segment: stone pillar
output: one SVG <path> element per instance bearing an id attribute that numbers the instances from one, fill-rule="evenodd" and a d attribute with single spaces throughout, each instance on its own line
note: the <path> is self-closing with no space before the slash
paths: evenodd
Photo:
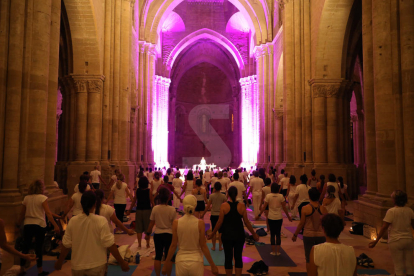
<path id="1" fill-rule="evenodd" d="M 294 98 L 294 123 L 293 127 L 295 128 L 295 136 L 288 138 L 291 139 L 294 137 L 295 143 L 295 148 L 294 159 L 295 163 L 302 163 L 303 159 L 302 138 L 302 124 L 303 120 L 302 113 L 303 107 L 302 103 L 303 97 L 303 92 L 304 92 L 302 87 L 303 77 L 302 66 L 303 68 L 302 49 L 303 45 L 302 28 L 303 23 L 301 14 L 302 12 L 303 1 L 291 1 L 293 2 L 289 5 L 293 5 L 293 33 L 294 45 L 293 43 L 294 58 L 293 62 L 294 66 L 294 81 L 293 86 L 294 92 L 292 95 Z"/>
<path id="2" fill-rule="evenodd" d="M 86 161 L 97 161 L 101 160 L 101 141 L 102 111 L 102 95 L 104 76 L 89 76 L 87 83 L 88 87 L 87 116 L 88 123 L 87 127 L 87 131 L 86 156 Z"/>
<path id="3" fill-rule="evenodd" d="M 138 144 L 137 148 L 138 156 L 138 161 L 140 165 L 143 165 L 144 159 L 144 138 L 146 119 L 146 115 L 145 111 L 146 109 L 144 105 L 144 92 L 145 94 L 144 85 L 144 80 L 145 72 L 144 68 L 145 62 L 144 52 L 145 48 L 144 46 L 144 42 L 140 41 L 138 44 L 139 50 L 139 62 L 138 93 L 138 105 L 139 109 L 138 118 Z"/>
<path id="4" fill-rule="evenodd" d="M 390 0 L 385 1 L 372 1 L 373 58 L 374 92 L 375 111 L 375 119 L 376 141 L 377 169 L 378 192 L 377 195 L 389 199 L 392 192 L 396 186 L 389 184 L 397 181 L 394 173 L 398 171 L 396 161 L 397 157 L 395 108 L 394 103 L 394 93 L 398 93 L 393 86 L 393 76 L 389 72 L 391 63 L 393 65 L 393 54 L 391 34 L 390 9 Z"/>
<path id="5" fill-rule="evenodd" d="M 303 82 L 304 92 L 304 118 L 305 126 L 303 127 L 304 131 L 303 135 L 305 142 L 304 150 L 306 153 L 306 163 L 313 163 L 313 151 L 312 146 L 313 142 L 312 111 L 312 98 L 311 87 L 305 82 Z M 303 66 L 304 80 L 311 80 L 311 24 L 310 15 L 311 15 L 310 8 L 310 1 L 303 1 L 303 45 L 304 43 L 303 52 L 304 50 L 303 58 L 304 64 Z"/>
<path id="6" fill-rule="evenodd" d="M 276 109 L 274 110 L 275 124 L 275 139 L 276 157 L 275 161 L 278 165 L 279 164 L 283 162 L 283 109 Z"/>
<path id="7" fill-rule="evenodd" d="M 75 146 L 75 152 L 76 150 L 75 159 L 77 161 L 85 161 L 86 157 L 86 149 L 87 127 L 87 97 L 88 99 L 87 90 L 87 82 L 84 76 L 80 75 L 72 75 L 74 83 L 75 90 L 76 96 L 76 126 L 75 133 L 76 131 Z"/>
<path id="8" fill-rule="evenodd" d="M 265 81 L 267 81 L 265 77 L 265 72 L 267 71 L 266 64 L 266 45 L 262 45 L 260 46 L 256 46 L 254 52 L 256 60 L 256 66 L 257 80 L 258 102 L 258 117 L 256 122 L 259 124 L 259 148 L 257 166 L 260 167 L 265 165 L 267 159 L 265 156 L 267 153 L 266 125 L 265 120 L 266 104 L 265 93 L 266 87 Z"/>
<path id="9" fill-rule="evenodd" d="M 267 93 L 266 100 L 266 131 L 267 141 L 268 147 L 266 153 L 266 163 L 272 166 L 274 165 L 275 161 L 273 153 L 274 143 L 275 139 L 274 132 L 274 117 L 272 111 L 274 100 L 275 95 L 274 84 L 274 47 L 272 43 L 267 43 L 267 54 L 266 58 L 267 62 L 267 67 L 265 67 L 265 71 L 267 72 L 266 77 L 266 95 Z"/>
<path id="10" fill-rule="evenodd" d="M 151 107 L 153 103 L 153 98 L 152 96 L 154 92 L 155 69 L 156 59 L 155 45 L 151 43 L 148 47 L 148 69 L 147 98 L 148 102 L 147 103 L 148 116 L 147 123 L 147 146 L 149 149 L 147 152 L 147 163 L 154 165 L 154 153 L 151 146 L 152 132 L 152 111 Z"/>
<path id="11" fill-rule="evenodd" d="M 56 143 L 57 139 L 56 132 L 56 119 L 58 92 L 58 81 L 59 51 L 60 29 L 61 2 L 57 0 L 53 0 L 52 3 L 51 22 L 50 35 L 49 76 L 48 91 L 47 118 L 46 140 L 45 167 L 45 178 L 44 183 L 49 192 L 51 192 L 57 188 L 54 185 L 54 180 L 56 157 Z"/>
<path id="12" fill-rule="evenodd" d="M 4 116 L 2 124 L 5 122 L 4 127 L 4 150 L 1 155 L 3 172 L 2 177 L 2 183 L 0 192 L 2 202 L 14 201 L 20 195 L 18 192 L 19 168 L 20 126 L 22 94 L 22 78 L 24 35 L 25 9 L 25 2 L 23 1 L 3 1 L 0 5 L 2 5 L 2 14 L 10 18 L 9 29 L 8 44 L 7 64 L 4 64 L 4 70 L 8 70 L 7 78 L 4 82 L 4 86 L 5 90 L 1 93 L 5 98 L 5 106 L 0 107 L 4 112 Z M 10 5 L 7 14 L 3 14 L 6 3 Z"/>
<path id="13" fill-rule="evenodd" d="M 414 105 L 413 107 L 414 99 L 414 22 L 413 18 L 414 10 L 414 1 L 401 1 L 399 3 L 400 21 L 401 57 L 401 74 L 402 96 L 403 119 L 404 135 L 404 145 L 405 167 L 406 191 L 410 198 L 414 200 L 414 185 L 410 183 L 413 178 L 414 180 Z"/>
<path id="14" fill-rule="evenodd" d="M 327 156 L 327 111 L 325 93 L 326 95 L 325 86 L 316 82 L 313 79 L 310 83 L 312 87 L 313 105 L 313 114 L 314 122 L 313 129 L 314 129 L 313 133 L 314 163 L 326 163 L 328 159 Z"/>
<path id="15" fill-rule="evenodd" d="M 375 115 L 374 89 L 373 78 L 373 59 L 372 55 L 373 49 L 372 16 L 372 0 L 362 0 L 362 28 L 363 50 L 363 74 L 364 78 L 363 87 L 365 123 L 365 142 L 367 174 L 367 187 L 366 196 L 372 196 L 376 194 L 377 190 L 377 167 L 376 144 Z"/>

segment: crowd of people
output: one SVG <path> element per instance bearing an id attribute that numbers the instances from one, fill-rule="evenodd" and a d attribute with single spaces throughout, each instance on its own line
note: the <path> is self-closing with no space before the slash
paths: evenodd
<path id="1" fill-rule="evenodd" d="M 113 222 L 116 226 L 115 233 L 137 234 L 138 248 L 142 246 L 143 236 L 148 249 L 152 233 L 155 247 L 154 271 L 156 275 L 172 275 L 172 261 L 176 262 L 175 273 L 179 276 L 190 276 L 204 275 L 203 255 L 207 260 L 214 275 L 218 275 L 218 269 L 211 256 L 206 241 L 204 217 L 210 211 L 211 231 L 206 238 L 213 241 L 211 250 L 217 250 L 224 251 L 225 275 L 233 275 L 233 262 L 235 275 L 242 276 L 243 262 L 242 257 L 247 229 L 254 240 L 260 240 L 247 216 L 247 208 L 252 205 L 255 221 L 265 214 L 266 231 L 270 233 L 271 255 L 280 256 L 282 239 L 283 212 L 289 221 L 300 220 L 292 239 L 294 243 L 302 233 L 308 275 L 356 275 L 356 261 L 354 248 L 341 244 L 338 238 L 345 225 L 344 218 L 346 211 L 347 187 L 342 178 L 329 173 L 327 183 L 323 174 L 317 177 L 314 169 L 309 179 L 306 174 L 300 176 L 298 184 L 295 176 L 283 170 L 276 177 L 276 170 L 252 169 L 248 171 L 244 168 L 216 170 L 184 170 L 184 177 L 177 168 L 140 169 L 135 180 L 133 191 L 130 190 L 123 174 L 117 169 L 107 185 L 103 180 L 97 166 L 93 172 L 82 174 L 63 214 L 59 216 L 50 211 L 41 181 L 34 181 L 29 188 L 28 195 L 24 198 L 22 211 L 17 226 L 24 223 L 24 245 L 21 253 L 4 245 L 2 234 L 2 223 L 0 219 L 0 246 L 9 252 L 22 258 L 21 267 L 28 261 L 36 260 L 39 275 L 48 275 L 42 268 L 42 245 L 45 234 L 46 216 L 58 235 L 61 231 L 54 218 L 63 218 L 73 211 L 62 240 L 61 253 L 55 268 L 60 270 L 66 256 L 71 248 L 71 266 L 73 275 L 105 275 L 108 249 L 125 272 L 130 269 L 119 253 L 115 243 Z M 388 211 L 384 219 L 384 224 L 376 240 L 368 245 L 373 248 L 388 229 L 389 246 L 394 262 L 396 275 L 414 275 L 413 260 L 414 239 L 411 232 L 414 225 L 414 212 L 407 205 L 407 194 L 397 189 L 391 196 L 396 206 Z M 135 229 L 127 229 L 123 223 L 124 215 L 129 215 L 135 208 Z M 27 254 L 34 237 L 36 257 Z M 101 182 L 108 188 L 109 194 L 107 198 L 101 188 Z M 127 197 L 132 202 L 127 211 Z M 163 269 L 160 263 L 164 258 L 165 262 Z M 113 208 L 107 204 L 113 200 Z"/>

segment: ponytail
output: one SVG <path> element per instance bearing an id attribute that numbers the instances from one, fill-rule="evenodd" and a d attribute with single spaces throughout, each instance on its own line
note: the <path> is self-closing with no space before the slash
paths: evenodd
<path id="1" fill-rule="evenodd" d="M 186 205 L 185 207 L 184 205 L 184 212 L 187 214 L 191 215 L 193 214 L 195 209 L 194 206 L 190 205 Z"/>
<path id="2" fill-rule="evenodd" d="M 88 217 L 90 209 L 94 207 L 96 203 L 96 196 L 94 192 L 90 191 L 85 191 L 87 192 L 84 192 L 81 198 L 81 203 L 83 211 Z"/>
<path id="3" fill-rule="evenodd" d="M 236 202 L 236 200 L 238 192 L 237 188 L 234 186 L 230 187 L 228 190 L 228 194 L 230 198 L 231 198 L 233 202 Z"/>
<path id="4" fill-rule="evenodd" d="M 193 195 L 186 195 L 183 201 L 183 209 L 185 213 L 185 214 L 190 215 L 194 214 L 196 206 L 197 206 L 197 200 L 195 196 Z"/>

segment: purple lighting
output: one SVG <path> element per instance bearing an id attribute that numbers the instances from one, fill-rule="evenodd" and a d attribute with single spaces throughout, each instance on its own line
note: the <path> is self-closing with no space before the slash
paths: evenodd
<path id="1" fill-rule="evenodd" d="M 241 89 L 241 93 L 242 131 L 242 162 L 241 167 L 247 167 L 254 166 L 257 162 L 257 157 L 259 146 L 259 128 L 258 103 L 257 80 L 257 75 L 246 77 L 240 79 Z"/>
<path id="2" fill-rule="evenodd" d="M 226 28 L 226 32 L 232 33 L 237 32 L 241 32 L 248 33 L 250 29 L 250 28 L 247 21 L 245 19 L 241 12 L 237 12 L 231 17 L 227 24 Z"/>
<path id="3" fill-rule="evenodd" d="M 168 100 L 169 88 L 171 81 L 170 79 L 159 76 L 155 76 L 155 82 L 153 94 L 153 98 L 152 115 L 153 119 L 152 130 L 152 147 L 154 154 L 154 160 L 156 167 L 169 167 L 168 158 L 168 117 L 169 105 Z"/>

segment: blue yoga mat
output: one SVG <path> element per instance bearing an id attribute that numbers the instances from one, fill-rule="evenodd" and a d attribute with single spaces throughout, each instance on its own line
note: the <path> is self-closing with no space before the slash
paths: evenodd
<path id="1" fill-rule="evenodd" d="M 225 250 L 219 251 L 219 245 L 217 240 L 216 245 L 216 250 L 214 251 L 211 250 L 212 244 L 213 243 L 207 243 L 207 246 L 210 252 L 210 254 L 216 266 L 224 266 L 225 262 L 225 258 L 224 251 Z M 204 256 L 204 266 L 208 266 L 210 265 L 206 258 Z"/>
<path id="2" fill-rule="evenodd" d="M 357 274 L 375 275 L 392 275 L 386 271 L 387 270 L 381 269 L 357 269 Z"/>
<path id="3" fill-rule="evenodd" d="M 42 266 L 44 271 L 51 273 L 54 271 L 55 271 L 54 266 L 57 260 L 49 260 L 45 261 L 44 259 Z M 28 276 L 37 276 L 38 274 L 37 267 L 38 266 L 34 265 L 27 270 L 25 275 Z"/>
<path id="4" fill-rule="evenodd" d="M 173 264 L 171 272 L 171 276 L 176 276 L 175 269 L 175 264 Z M 153 270 L 151 274 L 151 276 L 156 276 L 156 274 L 154 270 Z M 164 265 L 165 264 L 162 264 L 161 269 L 162 272 L 162 269 Z M 161 275 L 163 275 L 162 273 L 161 271 Z"/>
<path id="5" fill-rule="evenodd" d="M 295 263 L 287 254 L 281 247 L 280 251 L 281 255 L 279 256 L 275 256 L 270 254 L 272 251 L 270 243 L 265 245 L 259 246 L 256 245 L 256 248 L 260 255 L 262 259 L 266 264 L 267 266 L 272 267 L 294 267 L 298 266 Z"/>
<path id="6" fill-rule="evenodd" d="M 116 265 L 108 265 L 107 276 L 130 276 L 133 274 L 137 267 L 137 265 L 129 265 L 130 269 L 128 272 L 123 272 L 120 266 Z"/>

